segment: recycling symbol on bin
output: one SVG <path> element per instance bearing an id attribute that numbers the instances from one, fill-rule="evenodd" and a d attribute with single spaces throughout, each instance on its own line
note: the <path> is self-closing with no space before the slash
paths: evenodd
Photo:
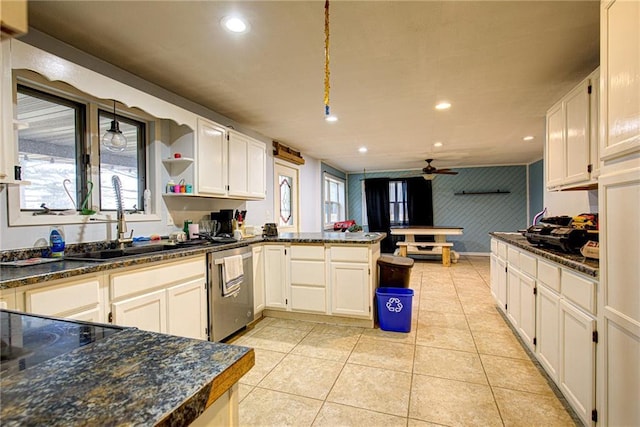
<path id="1" fill-rule="evenodd" d="M 403 305 L 400 300 L 401 299 L 397 298 L 392 297 L 387 301 L 386 306 L 388 310 L 388 311 L 393 312 L 398 312 L 398 313 L 402 311 Z"/>

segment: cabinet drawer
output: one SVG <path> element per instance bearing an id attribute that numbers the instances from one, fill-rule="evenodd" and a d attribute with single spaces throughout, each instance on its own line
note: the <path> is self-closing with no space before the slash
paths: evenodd
<path id="1" fill-rule="evenodd" d="M 499 253 L 498 252 L 498 243 L 495 239 L 491 239 L 491 252 L 495 254 Z"/>
<path id="2" fill-rule="evenodd" d="M 510 265 L 512 265 L 517 268 L 520 268 L 520 251 L 510 246 L 509 245 L 507 255 L 507 259 Z"/>
<path id="3" fill-rule="evenodd" d="M 562 279 L 561 294 L 582 308 L 595 315 L 596 311 L 596 301 L 595 297 L 596 293 L 596 283 L 592 281 L 572 273 L 563 269 L 561 274 Z"/>
<path id="4" fill-rule="evenodd" d="M 26 308 L 28 312 L 45 315 L 62 315 L 67 312 L 81 308 L 95 306 L 100 303 L 100 277 L 93 277 L 69 282 L 59 285 L 47 288 L 28 291 L 25 293 L 26 297 Z"/>
<path id="5" fill-rule="evenodd" d="M 300 286 L 295 286 L 291 285 L 291 309 L 294 310 L 309 311 L 325 313 L 326 311 L 326 302 L 325 289 L 323 288 Z"/>
<path id="6" fill-rule="evenodd" d="M 369 252 L 368 248 L 364 247 L 349 247 L 335 246 L 331 248 L 331 260 L 334 261 L 359 262 L 369 262 Z"/>
<path id="7" fill-rule="evenodd" d="M 291 259 L 310 260 L 319 260 L 324 261 L 324 253 L 325 249 L 324 246 L 308 246 L 292 245 L 290 249 L 291 249 Z"/>
<path id="8" fill-rule="evenodd" d="M 557 266 L 541 260 L 539 260 L 537 264 L 537 279 L 549 287 L 557 292 L 560 292 L 560 268 Z"/>
<path id="9" fill-rule="evenodd" d="M 507 246 L 505 243 L 497 241 L 497 252 L 499 257 L 505 260 L 507 259 Z"/>
<path id="10" fill-rule="evenodd" d="M 322 261 L 309 261 L 291 260 L 291 274 L 290 278 L 291 284 L 318 286 L 325 287 L 325 263 Z"/>
<path id="11" fill-rule="evenodd" d="M 165 287 L 179 281 L 184 281 L 191 277 L 206 276 L 206 265 L 204 256 L 201 257 L 190 258 L 168 264 L 145 267 L 124 272 L 112 274 L 110 277 L 111 295 L 111 299 L 115 299 L 156 288 Z"/>
<path id="12" fill-rule="evenodd" d="M 521 251 L 519 258 L 519 262 L 521 271 L 527 274 L 532 277 L 536 277 L 536 271 L 537 273 L 536 266 L 537 262 L 536 258 L 525 253 Z"/>

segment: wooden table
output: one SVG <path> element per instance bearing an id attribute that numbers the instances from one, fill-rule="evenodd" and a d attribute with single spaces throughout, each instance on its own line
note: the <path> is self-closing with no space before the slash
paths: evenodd
<path id="1" fill-rule="evenodd" d="M 410 226 L 406 227 L 392 227 L 389 232 L 393 235 L 403 235 L 405 239 L 404 242 L 397 242 L 401 256 L 407 256 L 407 254 L 442 254 L 442 262 L 444 266 L 450 266 L 451 260 L 451 250 L 453 243 L 446 240 L 447 235 L 463 235 L 462 227 L 419 226 L 418 226 Z M 415 242 L 415 235 L 422 236 L 434 236 L 435 242 Z M 428 251 L 419 249 L 420 246 L 428 246 L 433 248 Z"/>

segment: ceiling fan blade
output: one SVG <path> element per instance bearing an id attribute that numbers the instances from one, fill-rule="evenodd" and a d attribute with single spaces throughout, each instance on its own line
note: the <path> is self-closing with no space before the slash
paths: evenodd
<path id="1" fill-rule="evenodd" d="M 456 175 L 459 173 L 457 172 L 446 169 L 442 169 L 444 170 L 438 170 L 433 173 L 437 174 L 441 174 Z"/>

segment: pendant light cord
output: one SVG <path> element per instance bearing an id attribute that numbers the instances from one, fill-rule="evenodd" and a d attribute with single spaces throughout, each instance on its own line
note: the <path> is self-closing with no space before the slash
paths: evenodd
<path id="1" fill-rule="evenodd" d="M 330 66 L 329 43 L 330 38 L 329 21 L 329 0 L 325 0 L 325 24 L 324 28 L 325 34 L 325 63 L 324 70 L 325 74 L 324 79 L 324 94 L 325 116 L 329 116 L 330 114 L 329 98 L 330 94 Z"/>

